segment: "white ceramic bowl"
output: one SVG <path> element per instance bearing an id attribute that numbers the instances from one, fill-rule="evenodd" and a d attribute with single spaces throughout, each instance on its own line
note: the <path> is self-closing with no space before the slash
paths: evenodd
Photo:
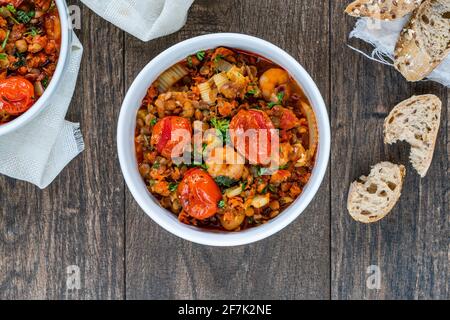
<path id="1" fill-rule="evenodd" d="M 7 123 L 0 126 L 0 136 L 11 132 L 18 129 L 33 119 L 37 115 L 48 105 L 48 101 L 51 100 L 52 95 L 56 89 L 62 77 L 64 69 L 69 53 L 69 44 L 71 41 L 71 31 L 69 21 L 69 15 L 67 6 L 65 0 L 55 0 L 58 10 L 61 22 L 61 50 L 56 69 L 52 78 L 47 88 L 44 93 L 32 107 L 23 114 L 15 119 Z"/>
<path id="2" fill-rule="evenodd" d="M 309 75 L 297 61 L 283 50 L 270 43 L 255 37 L 239 34 L 222 33 L 207 35 L 189 39 L 171 47 L 152 60 L 137 77 L 131 86 L 126 96 L 121 109 L 118 125 L 118 150 L 121 167 L 127 184 L 133 196 L 144 211 L 157 223 L 168 231 L 184 239 L 201 244 L 215 246 L 235 246 L 251 243 L 269 237 L 284 228 L 298 217 L 306 208 L 318 190 L 326 171 L 330 152 L 330 128 L 328 116 L 324 101 L 316 85 Z M 214 48 L 219 46 L 225 46 L 244 50 L 258 54 L 271 60 L 286 69 L 301 86 L 312 105 L 317 119 L 319 132 L 319 147 L 315 166 L 310 180 L 299 198 L 276 218 L 261 226 L 238 232 L 228 232 L 212 231 L 186 225 L 179 222 L 175 215 L 162 208 L 148 190 L 139 173 L 135 155 L 134 138 L 136 119 L 136 114 L 149 87 L 159 75 L 171 66 L 197 51 Z"/>

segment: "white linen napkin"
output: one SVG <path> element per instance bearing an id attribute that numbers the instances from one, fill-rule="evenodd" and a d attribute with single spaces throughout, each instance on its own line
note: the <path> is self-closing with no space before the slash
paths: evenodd
<path id="1" fill-rule="evenodd" d="M 395 47 L 401 31 L 404 26 L 409 20 L 411 16 L 407 16 L 401 19 L 390 21 L 386 21 L 374 20 L 370 18 L 359 18 L 354 29 L 350 34 L 350 38 L 358 38 L 374 46 L 374 49 L 370 55 L 352 47 L 351 48 L 363 54 L 371 59 L 388 65 L 393 66 L 393 60 Z M 429 80 L 435 81 L 440 83 L 447 87 L 450 87 L 450 55 L 426 78 Z"/>
<path id="2" fill-rule="evenodd" d="M 68 122 L 64 120 L 73 95 L 82 57 L 83 47 L 73 32 L 72 38 L 71 51 L 59 86 L 56 90 L 49 103 L 41 113 L 28 124 L 13 132 L 0 137 L 0 173 L 14 178 L 32 183 L 43 189 L 48 186 L 71 160 L 84 150 L 83 138 L 80 131 L 79 124 Z"/>
<path id="3" fill-rule="evenodd" d="M 170 34 L 177 31 L 182 28 L 186 21 L 188 11 L 194 0 L 111 0 L 107 1 L 103 0 L 80 0 L 101 17 L 143 41 L 148 41 L 152 39 Z"/>

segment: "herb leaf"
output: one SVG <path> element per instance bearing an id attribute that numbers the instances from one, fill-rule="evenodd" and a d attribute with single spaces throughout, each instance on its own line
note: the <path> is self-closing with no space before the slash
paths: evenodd
<path id="1" fill-rule="evenodd" d="M 9 10 L 7 11 L 9 11 L 14 14 L 16 13 L 16 8 L 13 6 L 15 5 L 9 4 L 5 7 Z"/>
<path id="2" fill-rule="evenodd" d="M 224 58 L 225 57 L 221 54 L 217 54 L 213 61 L 216 63 Z"/>
<path id="3" fill-rule="evenodd" d="M 196 53 L 196 57 L 197 57 L 199 61 L 203 61 L 203 60 L 205 56 L 205 51 L 200 51 Z"/>
<path id="4" fill-rule="evenodd" d="M 278 101 L 276 102 L 270 102 L 268 105 L 269 108 L 271 108 L 277 105 L 282 105 L 282 104 L 285 94 L 284 92 L 279 92 L 277 95 L 277 97 Z"/>
<path id="5" fill-rule="evenodd" d="M 5 49 L 6 46 L 9 39 L 10 33 L 12 31 L 8 30 L 7 32 L 4 40 L 1 47 L 3 48 L 1 49 Z"/>
<path id="6" fill-rule="evenodd" d="M 176 191 L 178 187 L 178 183 L 170 183 L 168 189 L 169 187 L 169 191 L 172 192 Z"/>
<path id="7" fill-rule="evenodd" d="M 220 200 L 218 203 L 218 207 L 221 209 L 223 209 L 225 206 L 225 201 L 224 200 Z"/>
<path id="8" fill-rule="evenodd" d="M 219 176 L 214 179 L 217 184 L 221 187 L 224 188 L 228 188 L 237 183 L 237 181 L 228 177 L 224 176 Z"/>
<path id="9" fill-rule="evenodd" d="M 44 89 L 45 89 L 47 88 L 49 83 L 49 79 L 48 76 L 45 76 L 41 81 L 42 86 L 43 84 Z"/>
<path id="10" fill-rule="evenodd" d="M 228 144 L 229 140 L 228 129 L 229 129 L 230 121 L 226 119 L 222 119 L 212 118 L 210 122 L 212 126 L 222 134 L 222 137 L 225 137 L 225 140 Z"/>
<path id="11" fill-rule="evenodd" d="M 25 24 L 29 23 L 34 16 L 35 14 L 34 10 L 27 13 L 27 12 L 20 10 L 18 10 L 16 14 L 17 20 L 22 23 Z"/>
<path id="12" fill-rule="evenodd" d="M 42 33 L 42 30 L 33 26 L 28 30 L 28 31 L 24 33 L 25 36 L 30 35 L 33 37 L 34 37 Z"/>

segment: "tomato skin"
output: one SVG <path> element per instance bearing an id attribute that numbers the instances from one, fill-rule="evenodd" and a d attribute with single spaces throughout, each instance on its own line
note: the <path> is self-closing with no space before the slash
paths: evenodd
<path id="1" fill-rule="evenodd" d="M 183 139 L 183 137 L 172 137 L 172 134 L 177 130 L 186 130 L 189 134 L 190 137 L 192 133 L 192 127 L 188 119 L 176 116 L 169 116 L 165 117 L 156 123 L 152 130 L 151 145 L 155 147 L 160 154 L 169 159 L 173 156 L 180 156 L 183 152 L 183 148 L 180 148 L 177 153 L 172 154 L 174 149 L 178 144 L 182 143 L 183 147 L 190 143 L 187 139 Z"/>
<path id="2" fill-rule="evenodd" d="M 0 80 L 0 110 L 4 110 L 11 115 L 19 115 L 23 113 L 29 109 L 33 104 L 35 102 L 34 97 L 34 87 L 32 83 L 26 79 L 20 76 L 16 76 Z"/>
<path id="3" fill-rule="evenodd" d="M 275 130 L 275 127 L 269 117 L 264 111 L 250 109 L 252 110 L 240 110 L 233 118 L 230 123 L 230 134 L 231 140 L 238 151 L 240 153 L 246 157 L 251 163 L 262 164 L 266 164 L 270 161 L 271 147 L 271 130 Z M 239 136 L 243 135 L 248 130 L 256 130 L 257 134 L 257 141 L 252 141 L 248 138 L 244 139 L 239 139 Z M 255 147 L 256 145 L 256 155 L 250 154 L 250 150 Z M 265 145 L 260 146 L 259 143 L 260 139 L 265 139 Z M 265 130 L 264 132 L 260 132 L 257 130 Z"/>
<path id="4" fill-rule="evenodd" d="M 0 0 L 0 5 L 11 4 L 16 8 L 21 5 L 21 2 L 22 4 L 23 0 Z"/>
<path id="5" fill-rule="evenodd" d="M 177 188 L 177 193 L 184 211 L 192 217 L 201 220 L 203 220 L 213 216 L 218 212 L 218 203 L 222 198 L 222 194 L 220 189 L 216 183 L 209 174 L 202 170 L 194 167 L 186 172 L 182 181 Z"/>
<path id="6" fill-rule="evenodd" d="M 287 130 L 293 129 L 297 126 L 299 126 L 300 122 L 299 120 L 294 113 L 294 112 L 289 109 L 283 107 L 277 106 L 273 108 L 275 112 L 280 114 L 280 129 Z"/>

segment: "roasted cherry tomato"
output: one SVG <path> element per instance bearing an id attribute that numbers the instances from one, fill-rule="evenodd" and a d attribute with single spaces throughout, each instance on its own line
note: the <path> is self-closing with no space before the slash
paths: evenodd
<path id="1" fill-rule="evenodd" d="M 20 76 L 16 76 L 1 80 L 0 81 L 0 110 L 4 110 L 11 115 L 19 115 L 25 112 L 33 105 L 34 101 L 34 87 L 32 83 L 26 79 Z"/>
<path id="2" fill-rule="evenodd" d="M 192 217 L 201 220 L 203 220 L 215 215 L 218 210 L 218 203 L 222 198 L 222 194 L 219 187 L 209 174 L 200 169 L 195 168 L 187 171 L 177 189 L 178 196 L 184 211 Z"/>
<path id="3" fill-rule="evenodd" d="M 267 164 L 270 162 L 271 148 L 271 133 L 275 128 L 271 120 L 265 112 L 251 109 L 253 110 L 240 110 L 237 115 L 232 118 L 230 125 L 230 134 L 231 140 L 238 151 L 240 153 L 246 157 L 252 164 Z M 254 134 L 248 134 L 247 130 L 254 130 Z"/>
<path id="4" fill-rule="evenodd" d="M 280 129 L 287 130 L 293 129 L 297 126 L 299 126 L 300 122 L 292 110 L 283 107 L 277 106 L 276 105 L 273 109 L 274 113 L 278 116 L 279 116 L 280 122 Z"/>
<path id="5" fill-rule="evenodd" d="M 16 8 L 22 4 L 23 0 L 0 0 L 0 5 L 12 4 L 15 8 Z"/>
<path id="6" fill-rule="evenodd" d="M 173 157 L 177 157 L 183 154 L 184 149 L 187 144 L 190 144 L 190 139 L 192 132 L 192 128 L 189 120 L 185 118 L 174 116 L 168 116 L 157 122 L 152 131 L 151 143 L 160 154 L 169 159 Z"/>

